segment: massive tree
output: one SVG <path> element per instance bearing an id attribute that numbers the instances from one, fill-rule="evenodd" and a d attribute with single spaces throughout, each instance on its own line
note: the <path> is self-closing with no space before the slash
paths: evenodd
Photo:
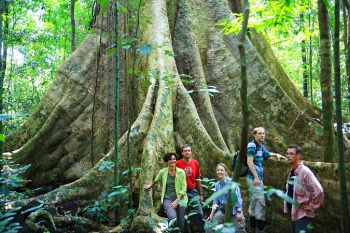
<path id="1" fill-rule="evenodd" d="M 118 74 L 120 79 L 119 112 L 119 172 L 138 167 L 143 168 L 133 179 L 133 208 L 137 209 L 132 225 L 133 232 L 152 232 L 156 227 L 154 222 L 160 209 L 158 192 L 144 192 L 141 187 L 152 180 L 162 166 L 162 154 L 169 151 L 178 151 L 183 143 L 193 144 L 195 158 L 200 161 L 203 177 L 214 177 L 214 167 L 219 162 L 229 162 L 234 151 L 239 148 L 242 118 L 240 96 L 240 65 L 238 48 L 239 38 L 233 34 L 225 36 L 215 24 L 225 18 L 232 19 L 232 11 L 226 1 L 181 0 L 177 1 L 154 0 L 141 2 L 139 11 L 133 11 L 132 5 L 128 5 L 128 12 L 120 15 L 118 28 L 121 38 L 118 43 L 137 40 L 127 50 L 120 49 L 120 69 Z M 8 137 L 5 145 L 7 150 L 13 152 L 13 158 L 20 164 L 32 164 L 25 177 L 32 181 L 30 186 L 57 185 L 57 189 L 34 198 L 48 201 L 57 206 L 72 202 L 81 207 L 97 199 L 101 192 L 109 192 L 113 181 L 113 170 L 99 169 L 104 162 L 112 160 L 114 141 L 114 102 L 115 58 L 107 53 L 116 45 L 113 39 L 115 20 L 114 8 L 112 3 L 107 11 L 103 11 L 96 21 L 93 30 L 67 60 L 60 65 L 53 83 L 37 108 L 20 128 Z M 305 160 L 322 161 L 322 150 L 319 141 L 322 136 L 322 127 L 312 118 L 321 118 L 320 110 L 313 107 L 304 99 L 287 77 L 263 37 L 252 30 L 250 37 L 245 43 L 247 57 L 249 86 L 248 91 L 250 110 L 250 130 L 259 125 L 265 127 L 267 134 L 266 148 L 283 154 L 288 144 L 295 143 L 302 147 Z M 143 55 L 138 48 L 147 44 L 153 47 L 149 55 Z M 129 17 L 140 12 L 140 21 Z M 122 178 L 119 183 L 127 185 L 128 179 Z M 16 203 L 23 205 L 33 199 L 29 199 Z M 208 92 L 214 85 L 218 93 Z M 126 2 L 120 2 L 120 6 L 126 6 Z"/>

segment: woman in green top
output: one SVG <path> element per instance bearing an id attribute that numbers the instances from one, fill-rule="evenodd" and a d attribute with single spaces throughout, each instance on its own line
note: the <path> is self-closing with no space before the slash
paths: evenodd
<path id="1" fill-rule="evenodd" d="M 186 186 L 186 177 L 185 172 L 181 169 L 176 167 L 177 156 L 176 153 L 166 153 L 163 157 L 164 162 L 167 164 L 167 167 L 160 170 L 154 181 L 148 185 L 144 185 L 144 190 L 148 190 L 153 187 L 156 183 L 161 182 L 162 186 L 162 192 L 161 201 L 163 204 L 163 208 L 168 217 L 169 221 L 176 219 L 176 226 L 179 227 L 181 232 L 185 231 L 184 230 L 184 224 L 185 206 L 188 200 Z"/>

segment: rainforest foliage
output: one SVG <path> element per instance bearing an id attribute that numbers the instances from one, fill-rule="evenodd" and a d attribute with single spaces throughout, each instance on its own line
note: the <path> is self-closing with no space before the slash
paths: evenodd
<path id="1" fill-rule="evenodd" d="M 349 153 L 350 125 L 346 123 L 350 113 L 350 86 L 349 19 L 350 5 L 348 1 L 306 0 L 256 1 L 217 0 L 124 0 L 120 1 L 94 0 L 0 0 L 0 86 L 2 97 L 0 103 L 0 139 L 2 152 L 0 232 L 16 232 L 24 229 L 28 232 L 154 232 L 175 230 L 167 223 L 160 201 L 159 187 L 150 192 L 142 191 L 143 185 L 152 181 L 163 166 L 162 154 L 172 151 L 179 153 L 182 144 L 193 144 L 194 156 L 200 163 L 205 195 L 209 199 L 215 176 L 214 168 L 219 161 L 230 164 L 234 153 L 240 148 L 244 155 L 245 141 L 255 126 L 263 126 L 267 133 L 265 146 L 271 151 L 283 154 L 289 144 L 299 144 L 303 149 L 303 158 L 320 180 L 326 192 L 325 202 L 317 213 L 314 225 L 316 232 L 349 232 L 349 213 L 347 201 L 350 192 L 346 184 L 350 174 Z M 288 163 L 273 161 L 266 162 L 267 227 L 274 232 L 288 232 L 289 221 L 282 211 Z M 248 197 L 244 180 L 236 179 L 242 184 L 243 198 L 248 204 Z M 209 209 L 204 204 L 204 210 L 207 215 Z M 329 216 L 330 208 L 334 214 Z"/>

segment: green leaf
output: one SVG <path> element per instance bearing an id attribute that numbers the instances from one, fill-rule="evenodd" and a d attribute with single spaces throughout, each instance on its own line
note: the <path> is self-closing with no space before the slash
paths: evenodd
<path id="1" fill-rule="evenodd" d="M 125 175 L 129 173 L 130 171 L 131 170 L 126 170 L 121 174 L 124 175 Z"/>
<path id="2" fill-rule="evenodd" d="M 97 1 L 99 5 L 104 6 L 106 6 L 108 4 L 108 0 L 99 0 Z"/>
<path id="3" fill-rule="evenodd" d="M 147 24 L 145 23 L 140 23 L 141 28 L 147 28 Z"/>
<path id="4" fill-rule="evenodd" d="M 147 56 L 151 51 L 152 50 L 152 46 L 149 44 L 147 44 L 139 48 L 140 53 Z"/>
<path id="5" fill-rule="evenodd" d="M 144 80 L 141 84 L 141 87 L 144 88 L 146 88 L 150 86 L 151 84 L 152 83 L 148 80 L 145 81 Z"/>
<path id="6" fill-rule="evenodd" d="M 224 187 L 217 192 L 215 192 L 207 199 L 205 201 L 203 204 L 203 205 L 208 206 L 209 206 L 209 205 L 215 198 L 220 196 L 226 192 L 228 190 L 232 188 L 234 189 L 237 185 L 236 183 L 231 182 L 232 185 L 228 185 Z"/>
<path id="7" fill-rule="evenodd" d="M 41 209 L 43 208 L 43 204 L 39 204 L 38 206 L 35 206 L 26 210 L 21 212 L 21 214 L 26 214 L 24 213 L 32 212 L 36 210 Z"/>
<path id="8" fill-rule="evenodd" d="M 4 134 L 0 134 L 0 141 L 5 142 L 5 135 Z"/>
<path id="9" fill-rule="evenodd" d="M 117 50 L 117 48 L 112 48 L 114 49 L 109 50 L 107 54 L 108 56 L 112 56 Z"/>
<path id="10" fill-rule="evenodd" d="M 165 55 L 167 55 L 173 57 L 175 56 L 174 52 L 169 50 L 165 50 Z"/>
<path id="11" fill-rule="evenodd" d="M 187 80 L 183 79 L 181 79 L 182 82 L 187 84 L 191 84 L 191 82 Z"/>
<path id="12" fill-rule="evenodd" d="M 276 192 L 277 196 L 278 196 L 287 202 L 291 203 L 291 204 L 296 206 L 300 206 L 300 204 L 292 198 L 290 197 L 281 190 L 276 190 Z"/>
<path id="13" fill-rule="evenodd" d="M 108 5 L 105 5 L 105 7 L 104 5 L 100 11 L 100 14 L 102 14 L 108 11 Z"/>
<path id="14" fill-rule="evenodd" d="M 176 82 L 172 81 L 167 81 L 166 84 L 167 88 L 168 87 L 174 84 Z"/>
<path id="15" fill-rule="evenodd" d="M 5 186 L 1 186 L 0 189 L 0 193 L 4 196 L 10 195 L 9 194 L 10 192 L 9 187 L 4 185 Z"/>
<path id="16" fill-rule="evenodd" d="M 130 47 L 130 45 L 129 45 L 122 46 L 123 49 L 128 50 Z"/>
<path id="17" fill-rule="evenodd" d="M 331 9 L 331 5 L 328 0 L 322 0 L 325 5 L 328 9 Z"/>
<path id="18" fill-rule="evenodd" d="M 118 5 L 118 10 L 124 13 L 127 13 L 128 12 L 127 9 L 119 4 Z"/>

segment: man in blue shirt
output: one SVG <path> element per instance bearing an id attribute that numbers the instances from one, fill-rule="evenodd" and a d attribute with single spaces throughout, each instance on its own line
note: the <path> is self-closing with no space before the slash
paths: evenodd
<path id="1" fill-rule="evenodd" d="M 277 157 L 279 161 L 282 158 L 286 160 L 286 157 L 279 154 L 270 152 L 262 145 L 265 139 L 265 130 L 261 127 L 256 127 L 253 131 L 254 140 L 248 144 L 247 157 L 247 164 L 249 168 L 247 174 L 246 179 L 250 192 L 250 203 L 249 207 L 250 223 L 250 233 L 264 233 L 266 232 L 264 224 L 265 218 L 265 204 L 264 189 L 263 178 L 264 174 L 263 169 L 263 159 L 267 159 L 272 156 Z"/>

